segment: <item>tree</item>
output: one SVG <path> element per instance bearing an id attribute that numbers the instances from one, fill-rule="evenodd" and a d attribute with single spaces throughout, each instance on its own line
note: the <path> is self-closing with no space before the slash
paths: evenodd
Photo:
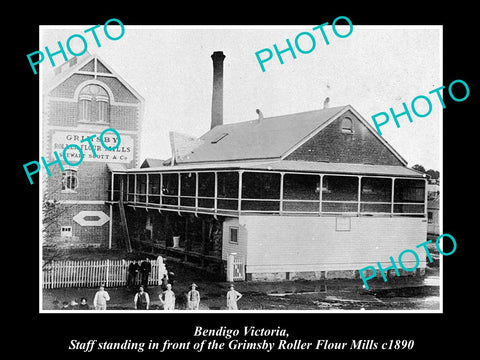
<path id="1" fill-rule="evenodd" d="M 423 173 L 427 173 L 426 172 L 425 168 L 422 165 L 416 164 L 412 166 L 412 169 L 419 171 Z"/>
<path id="2" fill-rule="evenodd" d="M 412 166 L 412 169 L 419 171 L 427 175 L 429 181 L 434 180 L 438 180 L 440 177 L 440 172 L 436 170 L 432 169 L 426 170 L 425 169 L 422 165 L 418 164 L 414 164 L 416 165 Z"/>
<path id="3" fill-rule="evenodd" d="M 431 179 L 439 179 L 440 175 L 439 171 L 431 169 L 430 169 L 426 171 L 426 174 L 430 176 Z"/>
<path id="4" fill-rule="evenodd" d="M 59 258 L 63 258 L 65 254 L 65 249 L 61 248 L 55 239 L 58 234 L 59 220 L 61 216 L 78 204 L 67 205 L 63 204 L 54 197 L 55 191 L 51 196 L 46 186 L 44 188 L 42 203 L 42 255 L 44 262 L 42 268 L 44 268 L 53 261 Z"/>
<path id="5" fill-rule="evenodd" d="M 416 165 L 412 166 L 412 169 L 419 171 L 426 174 L 432 179 L 439 179 L 440 175 L 439 171 L 432 169 L 425 170 L 425 169 L 422 165 L 418 164 L 414 164 Z"/>

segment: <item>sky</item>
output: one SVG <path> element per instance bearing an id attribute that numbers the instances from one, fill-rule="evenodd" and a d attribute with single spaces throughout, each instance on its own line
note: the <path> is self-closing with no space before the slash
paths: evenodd
<path id="1" fill-rule="evenodd" d="M 170 158 L 169 130 L 199 137 L 210 129 L 213 70 L 211 56 L 214 51 L 223 51 L 226 57 L 224 63 L 224 124 L 257 119 L 257 107 L 267 117 L 320 109 L 326 97 L 330 97 L 330 106 L 352 105 L 373 127 L 372 115 L 392 109 L 398 114 L 403 112 L 403 101 L 408 105 L 414 121 L 410 123 L 405 115 L 399 118 L 400 128 L 396 127 L 393 119 L 381 128 L 383 138 L 408 162 L 408 167 L 419 163 L 427 169 L 442 170 L 442 136 L 441 132 L 442 108 L 437 96 L 428 92 L 444 85 L 442 81 L 442 28 L 438 26 L 353 26 L 353 31 L 348 37 L 342 38 L 335 36 L 330 25 L 324 28 L 330 45 L 326 45 L 318 30 L 311 29 L 319 24 L 288 26 L 131 26 L 125 25 L 125 32 L 116 42 L 105 37 L 102 25 L 96 31 L 101 47 L 97 45 L 91 34 L 83 32 L 94 25 L 76 26 L 40 26 L 39 50 L 49 47 L 52 52 L 58 49 L 57 40 L 64 45 L 72 34 L 83 34 L 88 43 L 88 51 L 99 56 L 145 99 L 140 158 Z M 293 44 L 296 36 L 303 31 L 313 35 L 316 41 L 314 50 L 304 55 L 294 48 L 297 58 L 293 59 L 290 53 L 283 54 L 284 64 L 280 64 L 276 56 L 264 64 L 266 71 L 262 71 L 254 53 L 266 48 L 273 50 L 273 43 L 281 50 L 287 47 L 286 38 Z M 425 95 L 431 100 L 432 110 L 428 116 L 419 119 L 411 111 L 411 100 L 420 95 Z M 45 80 L 52 76 L 53 68 L 46 59 L 40 66 L 40 74 Z M 109 24 L 108 30 L 112 37 L 120 36 L 120 28 Z M 71 41 L 72 50 L 81 52 L 82 44 L 78 38 Z M 307 36 L 302 36 L 300 44 L 305 50 L 312 46 Z M 417 101 L 416 112 L 426 113 L 425 101 Z M 338 34 L 347 34 L 350 27 L 337 25 Z M 60 62 L 62 58 L 59 54 L 56 58 Z"/>

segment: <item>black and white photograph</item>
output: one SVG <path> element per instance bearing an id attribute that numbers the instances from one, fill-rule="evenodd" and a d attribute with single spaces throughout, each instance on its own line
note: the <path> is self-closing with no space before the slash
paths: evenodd
<path id="1" fill-rule="evenodd" d="M 23 198 L 8 203 L 9 221 L 16 225 L 15 244 L 20 251 L 8 253 L 12 263 L 5 266 L 15 275 L 4 295 L 18 315 L 7 341 L 20 354 L 33 350 L 38 356 L 59 357 L 172 356 L 291 356 L 325 358 L 369 356 L 435 357 L 462 353 L 475 346 L 465 325 L 475 316 L 474 263 L 475 121 L 471 108 L 477 91 L 473 77 L 473 26 L 467 21 L 469 6 L 423 10 L 404 3 L 377 8 L 368 3 L 360 12 L 344 4 L 334 7 L 278 4 L 266 15 L 247 6 L 234 17 L 230 8 L 204 4 L 177 12 L 137 3 L 125 12 L 120 5 L 97 11 L 60 10 L 28 15 L 11 52 L 13 83 L 17 88 L 13 135 L 23 135 L 13 156 L 14 184 Z"/>
<path id="2" fill-rule="evenodd" d="M 163 293 L 169 283 L 177 301 L 169 310 L 192 311 L 189 296 L 193 282 L 201 300 L 193 311 L 441 311 L 441 261 L 435 240 L 441 233 L 442 145 L 441 141 L 442 91 L 442 28 L 438 26 L 355 26 L 348 17 L 337 17 L 330 26 L 127 26 L 115 19 L 96 30 L 101 47 L 85 35 L 88 26 L 40 28 L 42 44 L 55 44 L 64 41 L 75 55 L 64 63 L 61 52 L 52 57 L 55 67 L 45 61 L 38 65 L 42 74 L 42 151 L 47 165 L 42 178 L 42 310 L 61 310 L 63 303 L 76 304 L 85 296 L 90 304 L 99 285 L 109 288 L 110 297 L 106 310 L 135 310 L 133 299 L 140 283 L 151 298 L 149 310 L 164 310 Z M 230 288 L 243 296 L 232 304 L 229 297 Z M 80 42 L 75 34 L 82 34 L 90 42 Z M 132 271 L 135 262 L 141 269 Z"/>

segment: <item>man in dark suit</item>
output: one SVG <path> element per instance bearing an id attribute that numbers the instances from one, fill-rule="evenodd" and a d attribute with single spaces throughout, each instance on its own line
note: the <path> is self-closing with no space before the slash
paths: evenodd
<path id="1" fill-rule="evenodd" d="M 140 266 L 140 271 L 142 275 L 141 281 L 144 288 L 145 290 L 148 286 L 148 280 L 151 270 L 151 266 L 150 259 L 148 258 L 142 262 Z"/>
<path id="2" fill-rule="evenodd" d="M 133 262 L 131 262 L 128 268 L 127 287 L 131 288 L 135 287 L 136 280 L 140 269 L 140 267 L 137 262 L 137 260 L 133 260 Z"/>
<path id="3" fill-rule="evenodd" d="M 150 301 L 148 293 L 145 292 L 143 286 L 139 286 L 139 292 L 137 292 L 134 298 L 135 309 L 138 310 L 148 310 L 149 308 Z"/>

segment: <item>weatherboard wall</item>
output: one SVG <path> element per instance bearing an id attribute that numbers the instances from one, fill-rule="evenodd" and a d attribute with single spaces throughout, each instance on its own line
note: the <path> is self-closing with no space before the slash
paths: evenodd
<path id="1" fill-rule="evenodd" d="M 251 216 L 239 217 L 239 224 L 243 232 L 242 241 L 246 242 L 246 272 L 252 274 L 254 279 L 261 279 L 263 274 L 267 280 L 272 278 L 271 274 L 276 274 L 281 278 L 287 278 L 286 273 L 351 271 L 350 275 L 355 276 L 354 271 L 370 265 L 375 266 L 379 260 L 385 267 L 390 266 L 389 257 L 393 256 L 396 260 L 401 252 L 406 249 L 416 249 L 416 245 L 425 241 L 426 237 L 427 220 L 422 217 L 354 217 L 332 216 L 311 217 L 293 216 Z M 413 267 L 415 263 L 413 256 L 405 256 L 403 262 L 406 267 Z M 426 264 L 426 255 L 421 255 L 419 268 L 424 268 Z M 418 249 L 417 253 L 422 254 L 423 250 Z"/>

